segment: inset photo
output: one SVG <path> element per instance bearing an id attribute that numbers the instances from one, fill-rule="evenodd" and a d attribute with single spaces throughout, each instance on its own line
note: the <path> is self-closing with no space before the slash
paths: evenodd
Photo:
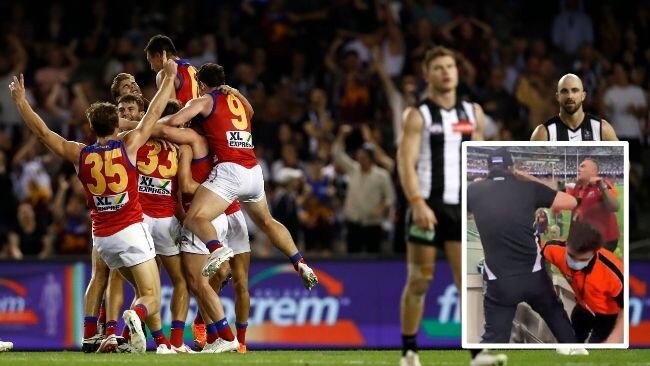
<path id="1" fill-rule="evenodd" d="M 462 151 L 463 233 L 462 343 L 464 348 L 554 348 L 561 354 L 588 354 L 587 348 L 627 348 L 629 344 L 628 333 L 628 209 L 628 146 L 626 142 L 464 142 Z"/>

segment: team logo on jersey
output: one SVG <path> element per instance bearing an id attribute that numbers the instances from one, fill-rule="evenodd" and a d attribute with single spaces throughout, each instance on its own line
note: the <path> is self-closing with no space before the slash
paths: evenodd
<path id="1" fill-rule="evenodd" d="M 437 124 L 432 124 L 430 128 L 430 133 L 434 135 L 439 135 L 444 133 L 443 125 L 435 123 Z"/>
<path id="2" fill-rule="evenodd" d="M 588 140 L 587 141 L 592 139 L 591 133 L 592 132 L 588 130 L 584 130 L 583 135 L 584 140 Z"/>
<path id="3" fill-rule="evenodd" d="M 228 146 L 232 148 L 250 149 L 254 148 L 252 141 L 252 133 L 245 131 L 226 131 L 226 138 L 228 142 Z"/>
<path id="4" fill-rule="evenodd" d="M 580 141 L 581 139 L 580 131 L 575 132 L 571 131 L 568 131 L 568 134 L 569 140 L 573 141 L 574 140 Z"/>
<path id="5" fill-rule="evenodd" d="M 129 201 L 129 197 L 128 192 L 124 192 L 117 195 L 93 196 L 94 201 L 97 212 L 109 212 L 116 211 L 120 209 L 126 205 Z"/>
<path id="6" fill-rule="evenodd" d="M 172 181 L 169 179 L 164 179 L 158 178 L 142 175 L 140 175 L 140 179 L 138 184 L 138 188 L 139 192 L 150 194 L 160 195 L 171 196 L 172 192 Z"/>
<path id="7" fill-rule="evenodd" d="M 456 124 L 455 122 L 452 126 L 453 131 L 456 132 L 466 135 L 473 133 L 474 129 L 473 125 L 469 120 L 465 119 L 466 120 L 459 120 Z"/>

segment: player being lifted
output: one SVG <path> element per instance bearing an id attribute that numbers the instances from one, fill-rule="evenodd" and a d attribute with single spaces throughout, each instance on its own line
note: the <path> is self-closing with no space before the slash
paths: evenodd
<path id="1" fill-rule="evenodd" d="M 160 282 L 158 270 L 154 259 L 155 253 L 152 240 L 143 220 L 137 187 L 138 177 L 135 166 L 137 151 L 148 140 L 153 126 L 163 111 L 175 78 L 177 65 L 163 54 L 164 75 L 161 87 L 153 99 L 149 109 L 136 129 L 128 133 L 121 139 L 117 138 L 118 128 L 117 107 L 108 103 L 95 103 L 85 112 L 97 137 L 97 142 L 89 146 L 64 139 L 59 135 L 51 131 L 34 111 L 26 100 L 23 76 L 15 77 L 9 88 L 20 113 L 26 124 L 45 145 L 58 155 L 74 164 L 86 191 L 87 203 L 90 208 L 93 231 L 93 245 L 110 269 L 118 269 L 135 288 L 137 297 L 132 308 L 124 312 L 123 317 L 131 332 L 131 345 L 136 352 L 143 353 L 147 349 L 141 322 L 146 321 L 152 331 L 161 331 L 160 308 Z"/>
<path id="2" fill-rule="evenodd" d="M 174 44 L 169 37 L 160 34 L 152 37 L 149 41 L 145 48 L 146 57 L 153 71 L 157 72 L 156 79 L 156 84 L 159 88 L 163 77 L 162 72 L 163 65 L 162 58 L 163 52 L 177 63 L 178 67 L 177 77 L 174 81 L 175 90 L 171 93 L 170 98 L 179 100 L 184 105 L 190 100 L 199 96 L 199 88 L 195 77 L 196 73 L 195 67 L 190 64 L 188 60 L 179 58 Z"/>
<path id="3" fill-rule="evenodd" d="M 209 277 L 213 276 L 221 264 L 233 257 L 233 250 L 219 243 L 216 231 L 211 221 L 224 212 L 235 199 L 239 200 L 255 223 L 270 239 L 273 244 L 292 260 L 295 270 L 299 272 L 307 289 L 311 289 L 318 281 L 312 269 L 307 265 L 285 226 L 272 218 L 265 197 L 263 176 L 254 154 L 250 120 L 250 113 L 239 98 L 233 94 L 222 92 L 218 87 L 225 84 L 225 74 L 222 66 L 212 63 L 207 63 L 196 73 L 202 97 L 190 100 L 184 108 L 173 116 L 166 117 L 160 120 L 174 126 L 182 126 L 196 116 L 202 117 L 202 126 L 210 148 L 219 160 L 208 178 L 198 189 L 183 225 L 205 243 L 211 254 L 203 270 L 203 275 Z"/>

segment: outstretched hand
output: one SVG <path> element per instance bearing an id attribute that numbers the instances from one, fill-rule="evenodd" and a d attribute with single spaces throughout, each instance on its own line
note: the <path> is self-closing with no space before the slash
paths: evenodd
<path id="1" fill-rule="evenodd" d="M 25 94 L 24 77 L 22 73 L 18 76 L 14 76 L 12 81 L 9 86 L 10 93 L 15 103 L 25 98 Z"/>
<path id="2" fill-rule="evenodd" d="M 174 77 L 177 73 L 177 68 L 178 66 L 174 59 L 167 58 L 167 56 L 166 51 L 163 51 L 162 56 L 163 67 L 165 75 L 169 76 L 170 77 Z"/>

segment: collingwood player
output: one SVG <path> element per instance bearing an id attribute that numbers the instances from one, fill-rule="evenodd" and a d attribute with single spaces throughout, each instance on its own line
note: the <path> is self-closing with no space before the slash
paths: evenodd
<path id="1" fill-rule="evenodd" d="M 452 269 L 456 286 L 460 288 L 461 264 L 461 143 L 472 139 L 481 140 L 483 136 L 484 114 L 479 105 L 458 99 L 456 90 L 458 85 L 458 71 L 454 52 L 444 47 L 435 47 L 426 53 L 423 63 L 423 73 L 428 83 L 427 97 L 416 106 L 406 109 L 402 136 L 398 149 L 398 168 L 401 183 L 410 205 L 407 230 L 407 261 L 408 273 L 401 299 L 402 356 L 400 366 L 420 366 L 416 338 L 424 308 L 424 299 L 433 277 L 437 249 L 444 249 Z M 498 356 L 480 355 L 489 358 Z"/>
<path id="2" fill-rule="evenodd" d="M 543 124 L 538 125 L 531 137 L 531 141 L 619 141 L 612 126 L 605 120 L 597 116 L 590 114 L 584 112 L 582 104 L 586 96 L 581 79 L 574 74 L 566 74 L 559 80 L 556 95 L 556 99 L 560 106 L 559 114 L 550 119 Z"/>

